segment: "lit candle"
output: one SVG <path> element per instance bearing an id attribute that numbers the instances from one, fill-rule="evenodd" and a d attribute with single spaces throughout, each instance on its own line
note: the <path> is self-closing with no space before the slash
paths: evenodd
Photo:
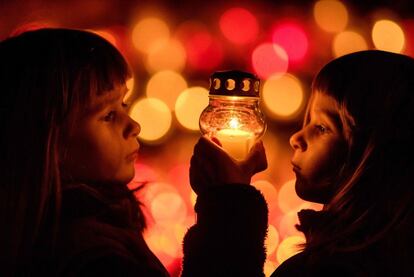
<path id="1" fill-rule="evenodd" d="M 222 129 L 215 134 L 215 136 L 220 142 L 224 150 L 232 157 L 237 160 L 244 160 L 247 156 L 251 147 L 253 144 L 255 138 L 253 133 L 238 129 Z"/>

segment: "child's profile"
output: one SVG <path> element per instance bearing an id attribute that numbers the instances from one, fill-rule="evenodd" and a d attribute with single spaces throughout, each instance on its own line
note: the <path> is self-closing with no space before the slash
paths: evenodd
<path id="1" fill-rule="evenodd" d="M 86 31 L 66 29 L 41 29 L 24 33 L 0 42 L 0 74 L 1 92 L 0 121 L 2 127 L 0 165 L 1 184 L 0 191 L 0 256 L 2 276 L 81 276 L 85 275 L 168 276 L 166 269 L 148 248 L 142 236 L 145 221 L 138 202 L 126 185 L 134 177 L 134 164 L 139 146 L 137 139 L 141 127 L 127 113 L 123 99 L 126 92 L 126 80 L 131 77 L 131 71 L 126 61 L 118 50 L 103 38 Z"/>
<path id="2" fill-rule="evenodd" d="M 325 204 L 322 211 L 303 210 L 299 214 L 300 224 L 298 228 L 305 234 L 306 240 L 303 251 L 281 264 L 271 276 L 413 276 L 412 257 L 414 222 L 414 190 L 412 185 L 414 178 L 414 165 L 410 149 L 414 138 L 414 59 L 405 55 L 375 50 L 347 54 L 330 62 L 315 76 L 302 128 L 291 137 L 290 142 L 293 151 L 292 166 L 297 178 L 295 186 L 296 192 L 303 200 Z M 190 170 L 191 184 L 199 192 L 196 207 L 198 222 L 188 232 L 185 239 L 183 276 L 209 276 L 206 272 L 200 272 L 197 268 L 207 268 L 209 263 L 220 265 L 209 272 L 223 272 L 240 276 L 255 276 L 246 272 L 255 272 L 257 276 L 262 276 L 264 259 L 258 259 L 266 251 L 258 246 L 263 246 L 267 221 L 254 220 L 267 214 L 254 188 L 248 185 L 253 172 L 240 170 L 248 165 L 252 168 L 264 162 L 260 155 L 248 159 L 241 164 L 226 157 L 225 152 L 207 138 L 201 138 L 195 147 Z M 216 255 L 206 253 L 206 249 L 216 249 Z M 255 251 L 255 255 L 247 260 L 243 258 Z M 240 172 L 232 177 L 228 172 Z M 237 225 L 237 235 L 233 232 Z M 230 198 L 232 204 L 226 203 Z"/>

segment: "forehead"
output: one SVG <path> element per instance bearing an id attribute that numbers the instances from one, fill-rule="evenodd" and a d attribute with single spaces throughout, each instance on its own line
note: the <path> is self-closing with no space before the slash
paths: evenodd
<path id="1" fill-rule="evenodd" d="M 339 114 L 339 107 L 338 103 L 333 97 L 323 93 L 317 92 L 316 92 L 312 98 L 310 108 L 311 112 L 321 112 L 325 113 L 329 115 Z"/>
<path id="2" fill-rule="evenodd" d="M 98 111 L 102 109 L 106 106 L 119 101 L 122 100 L 127 92 L 127 88 L 125 84 L 121 84 L 123 85 L 117 85 L 111 90 L 103 92 L 98 94 L 92 95 L 90 102 L 89 108 L 89 112 L 94 112 Z"/>

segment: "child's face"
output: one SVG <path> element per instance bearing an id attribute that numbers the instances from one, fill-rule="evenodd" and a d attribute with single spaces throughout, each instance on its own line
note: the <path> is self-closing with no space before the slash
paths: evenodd
<path id="1" fill-rule="evenodd" d="M 139 124 L 130 118 L 126 110 L 123 102 L 123 98 L 127 90 L 125 85 L 117 86 L 113 91 L 100 96 L 95 97 L 87 111 L 75 116 L 76 123 L 73 132 L 69 135 L 67 155 L 63 163 L 64 167 L 64 176 L 74 182 L 84 182 L 113 183 L 126 184 L 134 177 L 134 162 L 137 157 L 139 146 L 137 139 L 140 129 Z"/>
<path id="2" fill-rule="evenodd" d="M 347 144 L 343 134 L 343 128 L 340 119 L 338 105 L 335 99 L 325 94 L 320 93 L 316 93 L 310 105 L 309 113 L 306 121 L 302 129 L 290 137 L 290 144 L 294 150 L 294 154 L 292 160 L 293 169 L 296 175 L 296 183 L 295 188 L 297 193 L 302 199 L 314 202 L 323 203 L 327 203 L 333 195 L 335 188 L 334 182 L 338 176 L 339 171 L 344 162 Z"/>

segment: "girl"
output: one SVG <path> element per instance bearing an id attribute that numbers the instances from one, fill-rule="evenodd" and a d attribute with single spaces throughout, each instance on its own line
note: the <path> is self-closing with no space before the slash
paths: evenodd
<path id="1" fill-rule="evenodd" d="M 2 276 L 51 276 L 115 275 L 128 276 L 167 276 L 166 270 L 148 248 L 141 234 L 146 224 L 138 204 L 126 185 L 134 177 L 134 163 L 139 146 L 136 138 L 141 127 L 128 116 L 123 100 L 126 90 L 125 82 L 131 75 L 126 62 L 119 52 L 108 42 L 96 35 L 83 31 L 63 29 L 42 29 L 21 34 L 0 43 L 0 80 L 1 88 L 0 123 L 2 127 L 0 165 L 0 254 Z"/>
<path id="2" fill-rule="evenodd" d="M 414 59 L 403 55 L 374 50 L 354 53 L 339 58 L 327 64 L 315 78 L 302 129 L 291 137 L 290 142 L 293 149 L 292 165 L 297 178 L 295 187 L 298 195 L 305 200 L 325 204 L 322 212 L 306 210 L 299 213 L 300 224 L 299 229 L 305 233 L 307 241 L 302 252 L 284 262 L 271 276 L 414 276 L 411 252 L 414 246 L 414 186 L 414 164 L 410 150 L 414 137 Z M 249 197 L 239 197 L 241 189 L 247 190 L 247 186 L 239 183 L 247 184 L 251 175 L 230 159 L 218 146 L 203 138 L 195 147 L 191 165 L 191 184 L 200 192 L 196 210 L 198 214 L 198 223 L 188 232 L 183 272 L 190 277 L 196 263 L 209 263 L 197 259 L 197 255 L 205 250 L 199 247 L 206 245 L 202 237 L 198 236 L 208 226 L 216 231 L 215 236 L 209 237 L 209 250 L 214 248 L 213 242 L 224 236 L 233 229 L 238 231 L 244 228 L 251 229 L 250 222 L 239 221 L 236 230 L 233 220 L 223 218 L 221 214 L 228 215 L 227 211 L 217 212 L 215 208 L 229 209 L 223 202 L 227 200 L 219 197 L 223 191 L 241 206 L 258 207 Z M 243 245 L 263 242 L 257 233 L 246 241 L 237 242 L 230 240 L 210 261 L 218 260 L 224 266 L 226 259 L 242 273 L 245 265 L 236 262 L 245 251 L 232 251 L 235 246 L 236 250 L 249 249 Z M 203 174 L 215 172 L 212 184 L 203 181 Z M 228 178 L 227 172 L 241 172 L 234 177 Z M 264 210 L 255 209 L 256 216 L 263 216 Z M 239 211 L 236 218 L 243 218 L 243 211 Z M 228 268 L 224 267 L 215 272 L 227 272 Z M 255 163 L 250 159 L 249 164 L 261 164 L 260 159 Z M 259 276 L 250 274 L 242 274 L 239 276 Z M 202 156 L 209 152 L 208 160 Z M 251 187 L 251 195 L 257 192 Z"/>

